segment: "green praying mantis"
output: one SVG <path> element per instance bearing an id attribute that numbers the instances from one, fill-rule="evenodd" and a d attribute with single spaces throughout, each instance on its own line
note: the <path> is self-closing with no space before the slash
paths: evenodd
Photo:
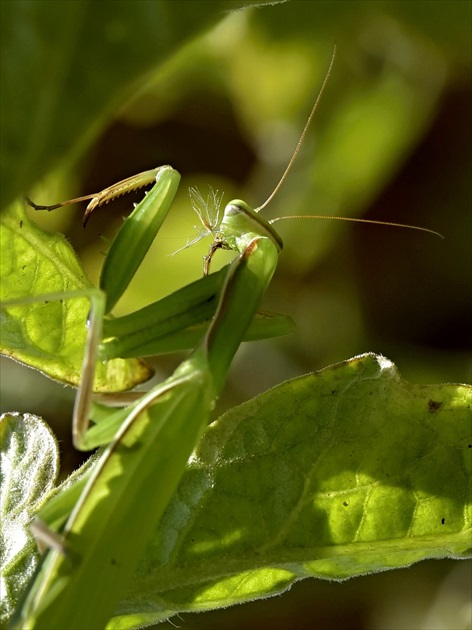
<path id="1" fill-rule="evenodd" d="M 287 333 L 291 325 L 287 319 L 257 314 L 261 300 L 274 273 L 283 243 L 273 226 L 259 214 L 275 196 L 291 168 L 305 136 L 334 62 L 334 54 L 320 91 L 289 164 L 270 197 L 255 211 L 240 199 L 229 202 L 221 215 L 217 206 L 214 217 L 207 212 L 207 205 L 195 189 L 190 193 L 206 233 L 214 237 L 205 261 L 203 278 L 139 312 L 117 319 L 107 317 L 128 285 L 169 211 L 180 180 L 179 174 L 168 165 L 131 177 L 96 194 L 49 206 L 33 206 L 37 209 L 53 210 L 67 204 L 90 199 L 84 218 L 85 224 L 94 209 L 124 193 L 156 180 L 155 184 L 120 229 L 105 258 L 99 289 L 85 292 L 91 303 L 82 373 L 73 414 L 73 437 L 75 446 L 85 451 L 102 445 L 80 482 L 41 511 L 34 528 L 37 535 L 48 547 L 21 608 L 12 625 L 16 628 L 105 628 L 133 573 L 148 541 L 176 489 L 187 462 L 210 417 L 211 411 L 224 385 L 228 369 L 242 340 Z M 195 348 L 168 379 L 116 412 L 92 405 L 95 362 L 117 357 L 144 356 L 186 347 Z M 233 262 L 218 272 L 209 274 L 212 257 L 221 247 L 237 253 Z M 78 293 L 63 295 L 63 299 L 78 297 Z M 96 423 L 89 429 L 90 414 Z M 358 219 L 342 219 L 372 223 Z"/>

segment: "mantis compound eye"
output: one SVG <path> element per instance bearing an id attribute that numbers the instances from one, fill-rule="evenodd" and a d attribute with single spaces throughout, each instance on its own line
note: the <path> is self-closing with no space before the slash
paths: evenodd
<path id="1" fill-rule="evenodd" d="M 248 204 L 241 200 L 237 199 L 229 202 L 226 206 L 224 212 L 224 216 L 227 218 L 234 217 L 241 214 L 246 215 L 253 214 Z"/>
<path id="2" fill-rule="evenodd" d="M 234 204 L 228 204 L 225 208 L 225 212 L 224 212 L 226 216 L 234 216 L 242 212 L 242 208 Z"/>

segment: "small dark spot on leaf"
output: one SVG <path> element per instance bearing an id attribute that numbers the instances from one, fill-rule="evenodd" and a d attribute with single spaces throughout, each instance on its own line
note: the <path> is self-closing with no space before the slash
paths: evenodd
<path id="1" fill-rule="evenodd" d="M 435 401 L 431 399 L 428 402 L 428 409 L 430 413 L 434 413 L 438 411 L 442 407 L 443 403 L 439 401 Z"/>
<path id="2" fill-rule="evenodd" d="M 472 444 L 470 444 L 469 443 L 468 448 L 472 448 Z"/>
<path id="3" fill-rule="evenodd" d="M 446 524 L 445 523 L 445 518 L 442 518 L 441 521 L 442 525 Z"/>
<path id="4" fill-rule="evenodd" d="M 22 228 L 23 226 L 23 222 L 24 221 L 20 220 L 19 227 Z"/>
<path id="5" fill-rule="evenodd" d="M 333 395 L 337 393 L 337 390 L 335 389 L 330 392 L 333 394 Z"/>
<path id="6" fill-rule="evenodd" d="M 347 507 L 348 505 L 348 504 L 345 500 L 343 503 L 343 506 Z"/>

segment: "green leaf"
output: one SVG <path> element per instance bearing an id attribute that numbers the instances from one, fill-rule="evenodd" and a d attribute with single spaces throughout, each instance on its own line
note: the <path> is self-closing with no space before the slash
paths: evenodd
<path id="1" fill-rule="evenodd" d="M 340 580 L 362 574 L 406 566 L 423 559 L 471 556 L 472 387 L 458 385 L 412 386 L 401 379 L 394 365 L 382 356 L 367 354 L 282 384 L 226 414 L 208 428 L 142 562 L 134 586 L 109 628 L 139 627 L 183 611 L 202 611 L 279 593 L 301 578 L 312 577 Z"/>
<path id="2" fill-rule="evenodd" d="M 2 123 L 1 144 L 1 207 L 6 206 L 66 157 L 73 159 L 80 155 L 104 125 L 106 118 L 129 98 L 151 70 L 164 62 L 188 41 L 224 17 L 229 11 L 260 3 L 249 0 L 214 0 L 205 2 L 161 0 L 116 1 L 112 3 L 83 0 L 68 2 L 18 0 L 1 3 L 1 31 L 2 85 L 1 98 Z"/>
<path id="3" fill-rule="evenodd" d="M 58 473 L 58 447 L 54 436 L 46 424 L 39 418 L 30 414 L 11 413 L 0 416 L 0 442 L 1 466 L 0 473 L 2 498 L 1 503 L 0 555 L 1 589 L 0 620 L 3 625 L 13 611 L 36 567 L 39 555 L 28 526 L 33 514 L 38 510 L 53 487 Z"/>
<path id="4" fill-rule="evenodd" d="M 87 332 L 86 324 L 90 308 L 90 300 L 86 297 L 58 300 L 57 294 L 80 290 L 94 290 L 93 286 L 86 277 L 71 246 L 61 234 L 46 233 L 26 218 L 22 204 L 18 204 L 2 214 L 0 221 L 0 276 L 1 280 L 0 297 L 1 301 L 20 300 L 19 304 L 8 307 L 4 305 L 0 312 L 2 332 L 0 352 L 39 370 L 48 376 L 67 384 L 77 386 L 79 382 Z M 115 359 L 105 363 L 97 362 L 95 381 L 95 391 L 117 391 L 129 389 L 151 377 L 151 372 L 143 362 L 136 359 Z M 30 303 L 20 302 L 31 297 Z M 54 294 L 56 299 L 47 299 Z"/>

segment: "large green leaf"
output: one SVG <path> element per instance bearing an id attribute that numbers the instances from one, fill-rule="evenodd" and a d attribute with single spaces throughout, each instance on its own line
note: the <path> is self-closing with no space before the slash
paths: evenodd
<path id="1" fill-rule="evenodd" d="M 186 42 L 225 16 L 229 11 L 259 3 L 252 0 L 212 0 L 204 2 L 161 0 L 150 1 L 146 0 L 103 2 L 91 0 L 77 0 L 70 2 L 18 0 L 1 3 L 1 54 L 2 76 L 1 105 L 2 117 L 1 150 L 1 207 L 5 206 L 66 157 L 70 159 L 79 156 L 103 126 L 105 119 L 120 106 L 152 69 L 166 60 Z"/>
<path id="2" fill-rule="evenodd" d="M 412 386 L 401 379 L 392 363 L 383 357 L 367 354 L 285 383 L 227 413 L 209 427 L 189 463 L 182 482 L 153 537 L 129 593 L 108 628 L 133 628 L 156 622 L 178 612 L 208 610 L 279 593 L 301 578 L 343 579 L 360 574 L 401 567 L 426 558 L 463 557 L 471 556 L 472 387 L 461 385 Z M 32 487 L 25 489 L 25 496 L 53 495 L 49 481 L 23 470 L 23 476 Z M 23 451 L 23 461 L 34 470 L 35 432 L 43 431 L 39 418 L 28 429 L 31 436 Z M 4 457 L 14 462 L 18 449 L 10 453 L 14 440 L 4 440 Z M 37 500 L 30 501 L 21 520 L 26 523 L 37 510 Z M 17 552 L 23 563 L 32 551 L 31 538 Z M 47 447 L 55 458 L 55 443 Z M 6 426 L 12 432 L 12 418 Z M 21 422 L 16 429 L 23 435 Z"/>
<path id="3" fill-rule="evenodd" d="M 471 556 L 472 387 L 457 385 L 414 386 L 402 381 L 391 361 L 371 353 L 285 383 L 223 415 L 206 432 L 146 554 L 133 589 L 110 628 L 132 627 L 164 618 L 179 611 L 202 611 L 282 592 L 296 580 L 306 577 L 337 579 L 404 566 L 426 558 Z"/>
<path id="4" fill-rule="evenodd" d="M 86 297 L 63 300 L 46 298 L 48 295 L 81 290 L 92 290 L 93 286 L 86 277 L 71 246 L 62 235 L 44 232 L 27 218 L 20 203 L 3 213 L 0 219 L 0 299 L 4 301 L 31 298 L 37 301 L 2 308 L 0 312 L 1 330 L 0 352 L 39 370 L 52 378 L 77 387 L 81 377 L 81 369 L 87 332 L 86 324 L 90 308 L 90 300 Z M 114 359 L 105 363 L 98 362 L 96 367 L 95 386 L 96 391 L 118 391 L 129 389 L 151 377 L 151 371 L 143 362 L 136 359 Z"/>

